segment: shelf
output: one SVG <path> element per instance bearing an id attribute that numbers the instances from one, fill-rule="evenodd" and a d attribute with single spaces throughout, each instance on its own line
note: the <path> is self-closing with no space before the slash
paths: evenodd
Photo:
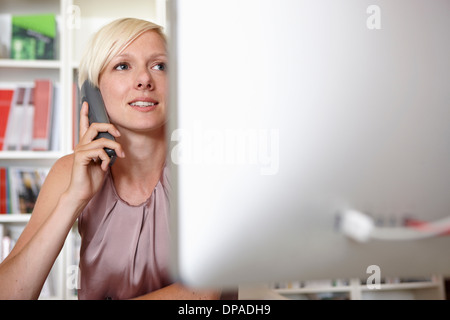
<path id="1" fill-rule="evenodd" d="M 403 299 L 408 295 L 408 299 L 445 299 L 445 293 L 443 290 L 443 277 L 436 275 L 430 278 L 430 280 L 414 280 L 396 283 L 382 283 L 379 288 L 370 289 L 367 285 L 362 283 L 359 279 L 351 279 L 348 285 L 329 286 L 325 285 L 310 286 L 298 288 L 271 289 L 273 292 L 289 299 L 297 295 L 331 294 L 342 293 L 348 294 L 349 299 L 353 300 L 370 299 L 383 299 L 384 295 L 388 294 L 389 299 L 392 298 L 392 294 L 396 295 L 396 300 L 399 296 L 399 292 L 404 294 L 398 299 Z"/>
<path id="2" fill-rule="evenodd" d="M 350 292 L 351 288 L 350 286 L 342 286 L 330 287 L 320 286 L 318 287 L 307 287 L 292 289 L 276 289 L 272 290 L 279 294 L 285 295 L 296 294 L 308 294 L 313 293 L 334 292 Z"/>
<path id="3" fill-rule="evenodd" d="M 439 284 L 435 282 L 437 281 L 419 281 L 415 282 L 394 283 L 388 284 L 380 284 L 380 288 L 378 289 L 370 289 L 365 285 L 361 285 L 360 288 L 361 291 L 378 291 L 399 290 L 418 289 L 435 288 L 439 286 Z"/>
<path id="4" fill-rule="evenodd" d="M 388 284 L 380 284 L 380 289 L 370 289 L 365 285 L 359 285 L 359 290 L 364 291 L 377 291 L 398 290 L 417 289 L 434 288 L 440 285 L 435 281 L 419 281 L 415 282 L 396 283 Z M 309 287 L 298 288 L 284 289 L 274 289 L 275 292 L 279 294 L 302 294 L 311 293 L 334 292 L 348 292 L 352 290 L 352 288 L 349 284 L 344 286 L 340 286 L 330 287 L 325 286 Z"/>
<path id="5" fill-rule="evenodd" d="M 65 155 L 63 152 L 57 151 L 0 151 L 0 167 L 12 166 L 19 167 L 25 167 L 29 166 L 38 167 L 49 167 L 53 165 L 58 159 Z"/>
<path id="6" fill-rule="evenodd" d="M 48 160 L 57 159 L 64 155 L 63 154 L 63 153 L 59 151 L 0 151 L 0 159 L 7 160 L 29 159 L 34 160 Z"/>
<path id="7" fill-rule="evenodd" d="M 59 69 L 61 66 L 61 62 L 58 60 L 24 60 L 4 59 L 0 59 L 0 67 L 7 68 L 24 68 L 47 69 Z"/>
<path id="8" fill-rule="evenodd" d="M 29 220 L 31 216 L 31 214 L 0 214 L 0 223 L 27 223 Z"/>

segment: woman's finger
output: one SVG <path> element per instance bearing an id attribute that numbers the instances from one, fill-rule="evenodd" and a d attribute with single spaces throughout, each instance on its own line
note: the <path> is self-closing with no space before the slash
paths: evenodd
<path id="1" fill-rule="evenodd" d="M 121 145 L 117 142 L 109 139 L 104 138 L 100 138 L 91 142 L 88 144 L 84 144 L 80 143 L 76 148 L 77 151 L 81 151 L 85 150 L 96 149 L 107 148 L 115 150 L 117 156 L 124 158 L 124 152 Z"/>
<path id="2" fill-rule="evenodd" d="M 85 101 L 82 105 L 80 112 L 79 131 L 79 141 L 81 141 L 86 132 L 89 128 L 88 107 L 89 109 L 88 103 Z"/>
<path id="3" fill-rule="evenodd" d="M 95 149 L 91 149 L 79 151 L 76 153 L 75 162 L 76 162 L 82 165 L 87 165 L 91 163 L 92 162 L 94 162 L 94 164 L 100 165 L 103 171 L 106 171 L 108 168 L 110 160 L 110 158 L 107 154 L 103 148 L 99 148 Z"/>
<path id="4" fill-rule="evenodd" d="M 95 139 L 99 132 L 108 132 L 115 137 L 120 137 L 120 132 L 112 124 L 108 123 L 93 123 L 90 126 L 88 114 L 89 107 L 87 102 L 84 102 L 80 111 L 80 122 L 79 139 L 79 143 L 84 143 L 82 144 L 88 143 Z"/>
<path id="5" fill-rule="evenodd" d="M 88 129 L 82 137 L 80 137 L 79 143 L 81 144 L 85 144 L 90 143 L 90 142 L 95 140 L 99 133 L 103 132 L 107 132 L 111 134 L 112 136 L 116 138 L 120 136 L 120 134 L 116 128 L 112 124 L 106 123 L 92 123 L 89 127 Z"/>

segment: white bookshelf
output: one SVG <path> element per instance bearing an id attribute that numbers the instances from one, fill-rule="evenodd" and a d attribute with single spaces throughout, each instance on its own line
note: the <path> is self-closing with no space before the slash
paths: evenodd
<path id="1" fill-rule="evenodd" d="M 21 60 L 5 59 L 1 59 L 0 62 L 0 67 L 3 68 L 19 68 L 42 69 L 60 69 L 61 67 L 61 62 L 58 60 Z"/>
<path id="2" fill-rule="evenodd" d="M 49 78 L 60 85 L 60 98 L 61 110 L 58 120 L 60 124 L 61 131 L 54 134 L 59 134 L 60 142 L 58 150 L 34 152 L 30 151 L 0 151 L 0 167 L 20 166 L 43 167 L 51 167 L 56 160 L 62 156 L 72 152 L 73 144 L 73 114 L 72 91 L 80 56 L 90 36 L 100 27 L 106 23 L 120 17 L 134 17 L 150 20 L 165 26 L 166 22 L 166 0 L 134 0 L 125 5 L 121 2 L 106 0 L 43 0 L 39 1 L 25 0 L 0 0 L 0 14 L 22 14 L 53 13 L 57 14 L 58 28 L 58 43 L 59 51 L 56 60 L 13 60 L 4 56 L 0 58 L 0 82 L 17 83 L 30 82 L 38 78 Z M 66 242 L 49 276 L 52 280 L 51 288 L 46 288 L 40 299 L 76 299 L 76 291 L 68 285 L 73 278 L 73 266 L 78 264 L 77 260 L 79 236 L 75 225 L 67 237 Z M 31 215 L 27 214 L 0 214 L 0 224 L 7 230 L 17 235 L 17 230 L 23 229 L 29 220 Z"/>
<path id="3" fill-rule="evenodd" d="M 30 215 L 28 214 L 1 214 L 0 217 L 0 223 L 4 224 L 5 223 L 26 223 L 29 221 Z"/>
<path id="4" fill-rule="evenodd" d="M 381 282 L 378 288 L 373 288 L 363 283 L 360 279 L 356 278 L 340 281 L 336 284 L 329 280 L 320 281 L 315 283 L 301 282 L 294 282 L 280 283 L 255 287 L 248 286 L 240 288 L 240 299 L 280 299 L 303 300 L 337 299 L 350 300 L 445 300 L 445 286 L 443 277 L 439 275 L 433 275 L 433 276 L 415 279 L 392 278 Z"/>

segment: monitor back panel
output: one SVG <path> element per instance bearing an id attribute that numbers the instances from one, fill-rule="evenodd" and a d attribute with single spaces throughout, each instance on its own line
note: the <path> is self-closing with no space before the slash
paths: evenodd
<path id="1" fill-rule="evenodd" d="M 371 241 L 360 243 L 351 240 L 339 231 L 339 214 L 348 209 L 355 209 L 366 213 L 382 226 L 402 226 L 407 217 L 429 222 L 450 215 L 450 13 L 450 0 L 375 1 L 295 0 L 180 0 L 173 2 L 170 9 L 171 99 L 168 139 L 173 181 L 172 211 L 174 240 L 173 247 L 174 271 L 183 281 L 198 285 L 234 284 L 243 282 L 365 276 L 368 266 L 378 265 L 383 275 L 424 275 L 450 272 L 449 237 L 409 241 Z"/>

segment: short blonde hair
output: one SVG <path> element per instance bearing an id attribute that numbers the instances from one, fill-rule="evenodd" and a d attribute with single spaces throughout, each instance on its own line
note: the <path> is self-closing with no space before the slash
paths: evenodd
<path id="1" fill-rule="evenodd" d="M 112 59 L 126 49 L 128 45 L 145 32 L 152 30 L 158 33 L 165 42 L 165 37 L 161 26 L 148 21 L 134 18 L 121 18 L 110 23 L 101 28 L 92 38 L 81 59 L 78 71 L 78 81 L 80 87 L 88 79 L 95 87 L 99 87 L 99 79 L 102 72 Z"/>

